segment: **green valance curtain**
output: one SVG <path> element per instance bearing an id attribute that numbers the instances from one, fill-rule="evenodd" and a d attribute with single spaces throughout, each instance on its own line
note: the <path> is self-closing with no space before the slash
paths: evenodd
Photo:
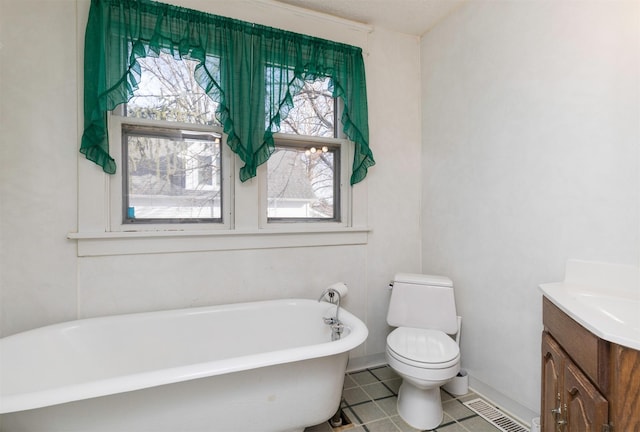
<path id="1" fill-rule="evenodd" d="M 85 83 L 84 106 L 85 123 L 80 151 L 112 175 L 116 170 L 115 161 L 109 155 L 106 112 L 131 99 L 140 79 L 140 67 L 136 59 L 147 56 L 157 56 L 161 51 L 169 53 L 177 59 L 190 59 L 198 62 L 195 73 L 197 82 L 219 106 L 216 115 L 227 135 L 227 143 L 245 164 L 239 172 L 242 182 L 255 176 L 257 167 L 268 159 L 274 148 L 273 134 L 279 130 L 280 124 L 293 104 L 292 98 L 301 88 L 305 81 L 327 76 L 331 79 L 333 96 L 342 99 L 344 107 L 341 119 L 345 135 L 356 144 L 351 184 L 361 181 L 366 175 L 368 168 L 375 164 L 369 145 L 366 89 L 364 65 L 360 48 L 147 0 L 92 0 L 86 32 L 84 76 Z"/>

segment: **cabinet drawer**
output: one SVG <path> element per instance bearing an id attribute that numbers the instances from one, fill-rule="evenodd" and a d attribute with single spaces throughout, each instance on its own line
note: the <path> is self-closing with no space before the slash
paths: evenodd
<path id="1" fill-rule="evenodd" d="M 607 392 L 607 373 L 609 344 L 588 331 L 562 311 L 544 296 L 543 298 L 543 323 L 546 329 L 559 343 L 571 358 L 585 373 L 594 384 L 603 392 Z"/>

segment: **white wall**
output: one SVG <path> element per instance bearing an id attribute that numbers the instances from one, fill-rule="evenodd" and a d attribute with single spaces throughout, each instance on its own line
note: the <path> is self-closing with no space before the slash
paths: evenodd
<path id="1" fill-rule="evenodd" d="M 366 344 L 354 353 L 354 358 L 366 360 L 383 352 L 387 328 L 385 323 L 388 282 L 396 271 L 420 271 L 420 140 L 419 103 L 419 40 L 383 30 L 364 33 L 360 27 L 284 9 L 266 1 L 179 1 L 184 5 L 216 13 L 363 46 L 368 77 L 371 144 L 378 165 L 372 168 L 365 183 L 356 186 L 368 192 L 369 241 L 366 245 L 93 257 L 77 258 L 75 241 L 66 239 L 67 233 L 77 231 L 77 166 L 91 163 L 78 156 L 82 72 L 77 45 L 82 46 L 83 31 L 76 32 L 77 21 L 83 30 L 88 3 L 69 0 L 0 0 L 0 51 L 1 129 L 0 190 L 0 300 L 0 335 L 7 335 L 43 325 L 88 316 L 285 297 L 317 298 L 323 287 L 341 279 L 351 287 L 344 305 L 364 320 L 372 333 Z M 392 89 L 385 80 L 401 72 L 403 79 Z M 403 180 L 398 182 L 397 171 L 403 170 Z M 405 115 L 406 107 L 411 107 L 411 115 Z"/>
<path id="2" fill-rule="evenodd" d="M 66 240 L 67 232 L 75 230 L 77 206 L 76 202 L 77 100 L 75 3 L 70 1 L 23 2 L 0 0 L 0 297 L 1 301 L 0 334 L 7 334 L 46 323 L 61 321 L 76 316 L 76 260 L 74 243 Z"/>
<path id="3" fill-rule="evenodd" d="M 423 208 L 423 271 L 447 274 L 454 280 L 459 311 L 463 316 L 462 359 L 472 378 L 471 383 L 527 421 L 539 410 L 541 304 L 540 283 L 562 280 L 565 261 L 570 258 L 638 265 L 639 243 L 640 43 L 640 2 L 620 1 L 495 1 L 468 3 L 422 38 Z"/>
<path id="4" fill-rule="evenodd" d="M 386 323 L 386 317 L 390 292 L 388 285 L 396 272 L 420 272 L 420 193 L 421 189 L 420 94 L 418 90 L 420 80 L 419 39 L 377 28 L 371 35 L 369 41 L 370 53 L 367 59 L 368 98 L 371 116 L 371 106 L 376 107 L 376 120 L 370 123 L 370 133 L 375 139 L 374 156 L 377 163 L 368 182 L 369 223 L 373 230 L 370 236 L 367 251 L 368 299 L 368 316 L 372 318 L 367 323 L 370 334 L 369 343 L 370 353 L 384 353 L 389 329 Z"/>

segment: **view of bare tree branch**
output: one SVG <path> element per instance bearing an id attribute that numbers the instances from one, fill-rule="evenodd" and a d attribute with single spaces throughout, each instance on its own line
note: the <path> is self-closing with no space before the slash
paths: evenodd
<path id="1" fill-rule="evenodd" d="M 168 215 L 186 214 L 181 205 L 189 208 L 189 214 L 198 216 L 197 207 L 209 208 L 212 202 L 220 202 L 221 185 L 220 164 L 220 140 L 184 139 L 176 127 L 173 135 L 160 128 L 154 131 L 152 127 L 142 132 L 131 130 L 126 135 L 129 193 L 130 199 L 137 208 L 148 208 L 149 214 Z M 142 71 L 142 77 L 134 96 L 126 105 L 126 115 L 130 117 L 202 125 L 219 125 L 214 115 L 217 105 L 196 82 L 195 73 L 197 62 L 189 60 L 177 60 L 168 54 L 162 53 L 157 57 L 138 58 Z M 304 202 L 305 217 L 334 218 L 334 157 L 336 149 L 317 149 L 311 144 L 302 148 L 277 147 L 268 164 L 268 193 L 270 201 Z M 315 137 L 335 137 L 335 102 L 329 90 L 329 78 L 306 83 L 297 95 L 293 95 L 294 106 L 280 124 L 281 133 Z M 141 218 L 143 213 L 137 211 L 136 218 Z M 172 208 L 160 210 L 154 206 Z"/>

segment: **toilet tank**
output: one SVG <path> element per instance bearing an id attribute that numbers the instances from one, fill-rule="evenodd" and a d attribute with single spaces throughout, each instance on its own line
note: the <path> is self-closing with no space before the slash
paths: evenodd
<path id="1" fill-rule="evenodd" d="M 410 327 L 440 330 L 451 335 L 457 333 L 458 329 L 453 284 L 449 278 L 441 276 L 402 273 L 396 275 L 394 279 L 387 319 L 389 325 L 397 327 Z"/>

